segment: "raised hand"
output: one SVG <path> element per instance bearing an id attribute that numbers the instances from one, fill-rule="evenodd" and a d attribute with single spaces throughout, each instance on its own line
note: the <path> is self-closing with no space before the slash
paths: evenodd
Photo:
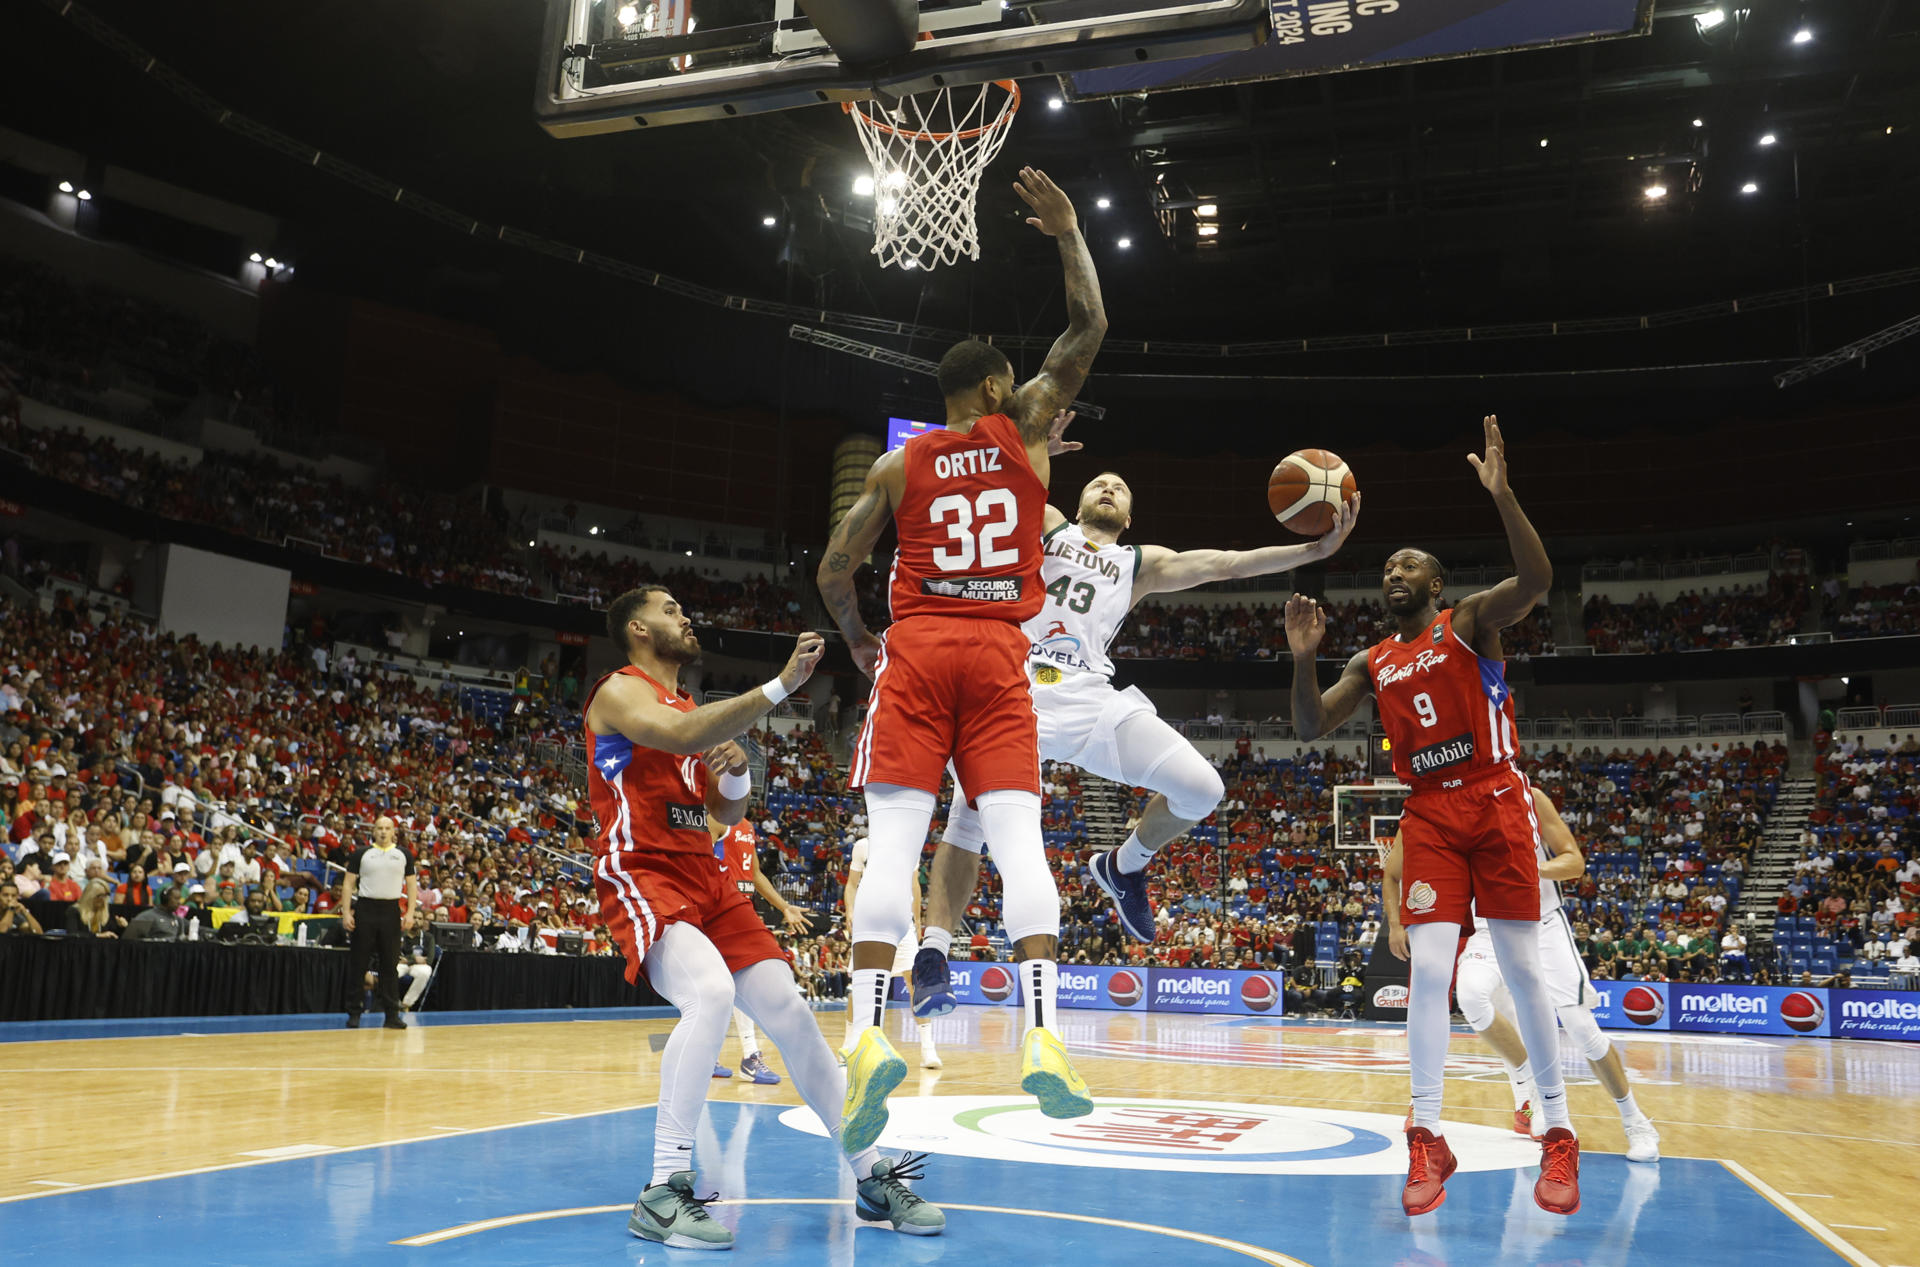
<path id="1" fill-rule="evenodd" d="M 1338 551 L 1356 525 L 1361 503 L 1361 495 L 1357 490 L 1352 498 L 1344 502 L 1331 528 L 1316 543 L 1318 557 L 1322 559 L 1330 557 Z"/>
<path id="2" fill-rule="evenodd" d="M 744 773 L 749 766 L 746 751 L 736 741 L 725 741 L 702 754 L 702 760 L 713 774 Z"/>
<path id="3" fill-rule="evenodd" d="M 1497 498 L 1509 492 L 1504 443 L 1495 415 L 1488 415 L 1483 418 L 1485 453 L 1484 458 L 1469 453 L 1466 458 L 1473 466 L 1484 488 Z"/>
<path id="4" fill-rule="evenodd" d="M 1021 168 L 1020 177 L 1013 185 L 1014 192 L 1035 212 L 1025 222 L 1053 238 L 1077 228 L 1077 215 L 1069 198 L 1044 172 L 1030 166 Z"/>
<path id="5" fill-rule="evenodd" d="M 780 675 L 781 682 L 790 694 L 809 679 L 823 654 L 825 645 L 823 637 L 818 632 L 808 631 L 798 636 L 794 650 Z"/>
<path id="6" fill-rule="evenodd" d="M 1325 612 L 1313 598 L 1297 593 L 1289 598 L 1285 610 L 1285 628 L 1291 653 L 1298 658 L 1312 656 L 1324 637 L 1326 626 Z"/>
<path id="7" fill-rule="evenodd" d="M 1084 447 L 1081 443 L 1064 440 L 1064 433 L 1077 415 L 1075 411 L 1063 409 L 1055 414 L 1048 431 L 1048 457 L 1055 457 L 1065 453 L 1079 451 Z"/>

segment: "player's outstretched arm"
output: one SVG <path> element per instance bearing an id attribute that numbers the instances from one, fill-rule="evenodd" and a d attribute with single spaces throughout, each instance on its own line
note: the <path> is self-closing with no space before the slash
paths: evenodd
<path id="1" fill-rule="evenodd" d="M 614 676 L 596 695 L 587 715 L 588 726 L 600 734 L 616 731 L 638 745 L 680 755 L 701 754 L 746 732 L 774 704 L 760 687 L 683 713 L 665 706 L 651 687 L 632 677 Z M 806 632 L 797 637 L 795 649 L 778 678 L 789 694 L 810 678 L 824 650 L 824 639 L 818 633 Z"/>
<path id="2" fill-rule="evenodd" d="M 881 641 L 867 629 L 860 613 L 854 578 L 860 563 L 870 556 L 891 516 L 904 480 L 904 467 L 900 449 L 878 458 L 868 473 L 861 495 L 833 531 L 815 577 L 824 602 L 846 640 L 858 667 L 872 678 Z"/>
<path id="3" fill-rule="evenodd" d="M 1552 566 L 1541 538 L 1519 506 L 1509 486 L 1503 439 L 1495 415 L 1484 417 L 1485 457 L 1468 454 L 1468 459 L 1500 512 L 1515 565 L 1515 575 L 1488 590 L 1468 596 L 1456 607 L 1452 622 L 1456 633 L 1471 646 L 1478 646 L 1476 635 L 1493 634 L 1524 619 L 1547 594 L 1552 583 Z"/>
<path id="4" fill-rule="evenodd" d="M 721 775 L 745 776 L 750 772 L 746 751 L 736 742 L 727 740 L 702 753 L 702 760 L 713 776 L 707 784 L 706 807 L 711 820 L 726 830 L 738 824 L 743 817 L 751 790 L 750 783 L 737 798 L 727 796 L 722 790 Z"/>
<path id="5" fill-rule="evenodd" d="M 1536 786 L 1531 792 L 1547 859 L 1538 866 L 1541 880 L 1562 883 L 1578 879 L 1586 870 L 1585 859 L 1571 828 L 1567 825 L 1549 796 Z"/>
<path id="6" fill-rule="evenodd" d="M 1026 166 L 1014 186 L 1015 192 L 1035 212 L 1026 222 L 1056 239 L 1061 257 L 1069 322 L 1067 330 L 1056 340 L 1039 372 L 1016 392 L 1013 418 L 1030 450 L 1046 443 L 1055 415 L 1070 404 L 1084 384 L 1107 329 L 1107 319 L 1096 271 L 1070 199 L 1045 173 Z"/>
<path id="7" fill-rule="evenodd" d="M 1371 687 L 1365 651 L 1351 656 L 1339 680 L 1323 694 L 1319 689 L 1317 678 L 1317 650 L 1325 635 L 1326 615 L 1315 600 L 1297 593 L 1290 598 L 1285 608 L 1285 627 L 1294 662 L 1292 693 L 1292 722 L 1297 738 L 1309 742 L 1334 730 L 1350 718 Z"/>
<path id="8" fill-rule="evenodd" d="M 1132 593 L 1134 603 L 1151 594 L 1186 590 L 1205 583 L 1280 573 L 1330 557 L 1340 548 L 1356 524 L 1360 506 L 1359 493 L 1344 504 L 1331 529 L 1319 539 L 1305 544 L 1267 547 L 1244 551 L 1212 550 L 1173 551 L 1161 546 L 1142 546 L 1142 565 Z"/>

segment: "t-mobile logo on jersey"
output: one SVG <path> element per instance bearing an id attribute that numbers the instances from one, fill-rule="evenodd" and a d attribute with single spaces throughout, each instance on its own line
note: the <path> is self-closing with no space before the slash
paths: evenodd
<path id="1" fill-rule="evenodd" d="M 1412 663 L 1399 666 L 1389 666 L 1381 670 L 1379 676 L 1379 686 L 1384 687 L 1412 676 L 1416 672 L 1425 672 L 1445 662 L 1448 656 L 1448 652 L 1426 649 L 1421 651 Z"/>
<path id="2" fill-rule="evenodd" d="M 1475 750 L 1472 735 L 1463 733 L 1427 747 L 1416 750 L 1409 757 L 1409 768 L 1414 777 L 1427 777 L 1447 767 L 1472 760 Z"/>
<path id="3" fill-rule="evenodd" d="M 707 831 L 707 808 L 701 804 L 688 804 L 666 803 L 667 828 L 674 831 L 691 830 Z"/>

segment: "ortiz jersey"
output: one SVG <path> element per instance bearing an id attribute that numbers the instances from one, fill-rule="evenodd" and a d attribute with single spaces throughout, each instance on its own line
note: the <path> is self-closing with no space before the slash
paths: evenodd
<path id="1" fill-rule="evenodd" d="M 1065 523 L 1044 537 L 1042 575 L 1046 597 L 1038 613 L 1023 624 L 1031 643 L 1030 658 L 1036 681 L 1047 686 L 1071 674 L 1093 674 L 1110 678 L 1114 670 L 1107 651 L 1132 605 L 1132 590 L 1142 562 L 1139 546 L 1105 545 L 1089 541 L 1079 524 Z"/>
<path id="2" fill-rule="evenodd" d="M 1513 708 L 1501 661 L 1482 658 L 1454 632 L 1450 608 L 1410 643 L 1392 635 L 1368 650 L 1368 664 L 1381 723 L 1388 736 L 1396 776 L 1416 791 L 1460 786 L 1496 772 L 1512 772 L 1515 741 Z"/>
<path id="3" fill-rule="evenodd" d="M 898 543 L 889 581 L 890 611 L 896 622 L 921 614 L 1021 622 L 1032 616 L 1041 604 L 1041 529 L 1048 492 L 1033 468 L 1016 425 L 1003 413 L 980 418 L 969 432 L 932 431 L 910 438 L 903 448 L 904 489 L 894 517 Z"/>

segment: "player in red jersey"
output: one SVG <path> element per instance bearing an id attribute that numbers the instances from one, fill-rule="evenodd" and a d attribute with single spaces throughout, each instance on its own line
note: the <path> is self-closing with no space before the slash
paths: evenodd
<path id="1" fill-rule="evenodd" d="M 681 1013 L 662 1054 L 652 1179 L 634 1204 L 628 1227 L 634 1235 L 675 1247 L 725 1249 L 734 1234 L 709 1216 L 693 1188 L 692 1147 L 711 1077 L 736 1002 L 778 1045 L 802 1097 L 825 1122 L 844 1090 L 843 1075 L 810 1010 L 798 994 L 788 961 L 748 899 L 716 861 L 708 817 L 729 826 L 741 820 L 751 788 L 745 755 L 733 739 L 810 677 L 825 645 L 818 634 L 803 633 L 780 676 L 737 697 L 697 707 L 679 684 L 680 670 L 701 652 L 690 623 L 665 586 L 642 586 L 615 599 L 608 611 L 608 635 L 627 653 L 628 665 L 602 678 L 587 695 L 584 718 L 589 794 L 596 821 L 594 881 L 604 919 L 626 958 L 629 982 L 642 976 Z M 942 1231 L 945 1217 L 901 1182 L 918 1176 L 911 1159 L 895 1161 L 868 1147 L 850 1150 L 860 1217 L 924 1236 Z"/>
<path id="2" fill-rule="evenodd" d="M 947 351 L 938 370 L 947 429 L 918 435 L 874 463 L 860 496 L 835 530 L 818 573 L 820 589 L 861 668 L 874 678 L 868 718 L 859 735 L 850 783 L 866 788 L 870 857 L 852 927 L 854 946 L 851 1001 L 860 1035 L 848 1057 L 848 1094 L 841 1123 L 848 1147 L 876 1139 L 887 1118 L 885 1095 L 905 1076 L 906 1066 L 881 1029 L 894 947 L 913 930 L 909 878 L 924 846 L 945 768 L 950 760 L 994 844 L 1004 890 L 1003 922 L 1016 948 L 1025 1006 L 1022 1084 L 1052 1117 L 1091 1113 L 1092 1100 L 1053 1032 L 1059 905 L 1041 834 L 1037 733 L 1026 663 L 1029 642 L 1021 626 L 1041 605 L 1042 521 L 1055 442 L 1054 420 L 1082 386 L 1107 327 L 1097 277 L 1071 201 L 1049 178 L 1029 166 L 1013 188 L 1034 212 L 1027 222 L 1058 241 L 1069 321 L 1035 378 L 1016 388 L 1012 365 L 996 348 L 971 339 Z M 860 618 L 853 580 L 856 563 L 870 555 L 891 516 L 899 539 L 890 579 L 891 627 L 876 638 Z"/>
<path id="3" fill-rule="evenodd" d="M 714 854 L 726 881 L 750 901 L 757 896 L 778 913 L 786 931 L 805 933 L 811 924 L 806 912 L 788 902 L 765 876 L 757 861 L 757 835 L 749 818 L 728 826 L 709 816 L 708 829 L 714 840 Z M 742 1054 L 739 1069 L 742 1077 L 760 1085 L 777 1085 L 782 1079 L 765 1062 L 752 1018 L 736 1005 L 732 1019 Z M 731 1070 L 716 1064 L 714 1077 L 730 1077 Z"/>
<path id="4" fill-rule="evenodd" d="M 1516 750 L 1511 692 L 1505 681 L 1500 631 L 1528 616 L 1547 593 L 1553 572 L 1543 544 L 1511 492 L 1497 418 L 1483 420 L 1486 453 L 1468 458 L 1501 515 L 1517 570 L 1514 577 L 1443 609 L 1444 571 L 1431 553 L 1400 549 L 1385 564 L 1381 592 L 1396 633 L 1350 659 L 1338 681 L 1322 695 L 1317 685 L 1315 653 L 1325 633 L 1325 614 L 1313 600 L 1297 594 L 1286 605 L 1286 630 L 1294 659 L 1293 724 L 1301 740 L 1311 740 L 1341 725 L 1369 692 L 1392 747 L 1395 774 L 1411 788 L 1400 818 L 1403 859 L 1402 922 L 1407 925 L 1412 967 L 1407 1026 L 1413 1097 L 1409 1174 L 1402 1205 L 1412 1216 L 1434 1210 L 1445 1200 L 1444 1181 L 1457 1164 L 1438 1127 L 1449 1032 L 1448 998 L 1456 948 L 1471 904 L 1488 923 L 1498 964 L 1514 1002 L 1546 1125 L 1535 1201 L 1546 1210 L 1567 1215 L 1579 1209 L 1578 1151 L 1561 1074 L 1555 1017 L 1538 960 L 1538 825 L 1528 782 L 1513 763 Z"/>

